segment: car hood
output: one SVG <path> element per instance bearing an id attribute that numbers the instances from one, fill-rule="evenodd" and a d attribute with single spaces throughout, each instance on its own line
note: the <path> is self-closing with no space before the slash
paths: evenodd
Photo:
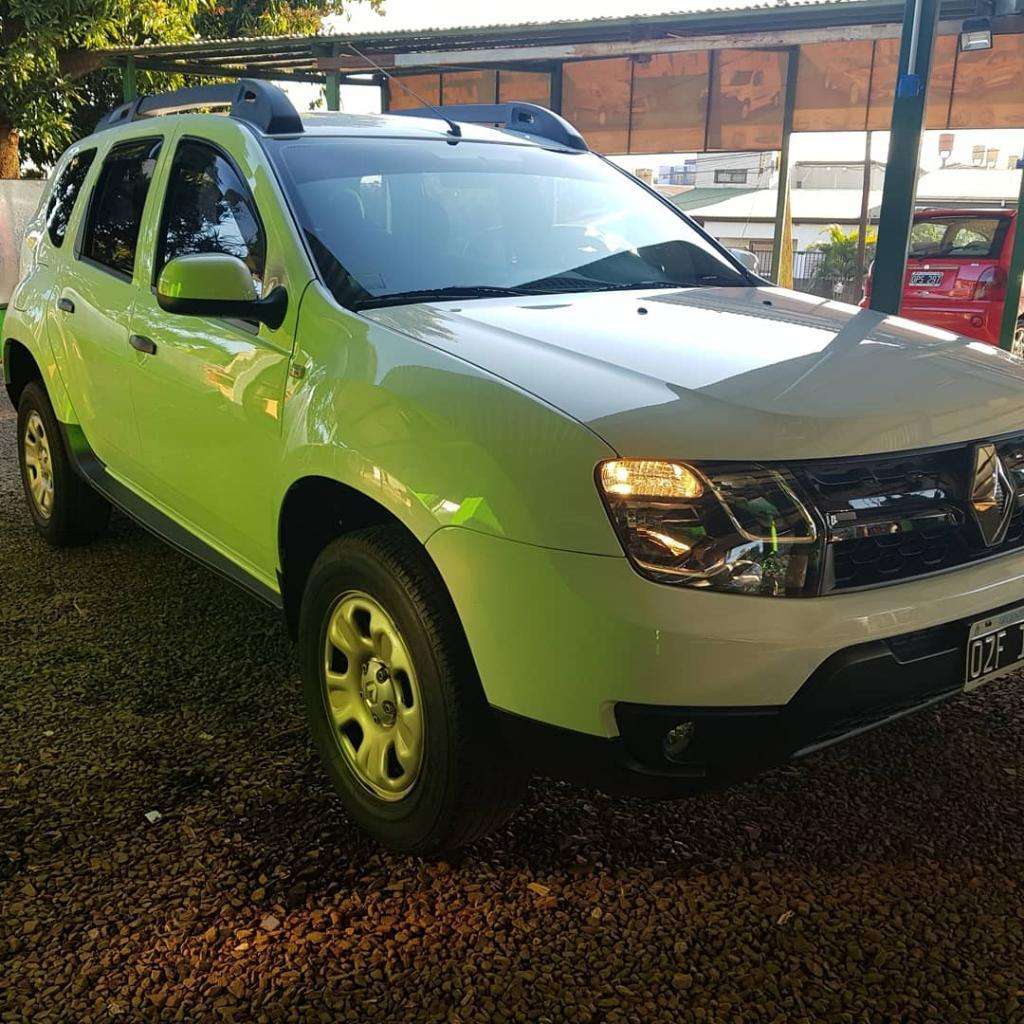
<path id="1" fill-rule="evenodd" d="M 613 292 L 420 304 L 378 309 L 364 314 L 375 321 L 463 358 L 528 391 L 584 423 L 620 454 L 697 459 L 787 459 L 882 453 L 960 442 L 1024 429 L 1024 363 L 997 349 L 935 328 L 776 287 Z"/>

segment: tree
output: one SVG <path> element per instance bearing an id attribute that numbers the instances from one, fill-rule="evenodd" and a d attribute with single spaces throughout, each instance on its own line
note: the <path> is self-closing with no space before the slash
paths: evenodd
<path id="1" fill-rule="evenodd" d="M 49 0 L 0 0 L 0 178 L 18 177 L 21 160 L 27 157 L 37 164 L 50 164 L 73 139 L 92 130 L 98 117 L 122 100 L 119 72 L 104 68 L 97 50 L 109 46 L 188 41 L 196 37 L 223 38 L 262 34 L 312 34 L 318 31 L 323 17 L 341 13 L 346 0 L 237 0 L 232 4 L 217 0 Z M 156 91 L 177 85 L 171 76 L 139 74 L 139 85 L 142 90 Z M 356 0 L 379 10 L 383 0 Z"/>
<path id="2" fill-rule="evenodd" d="M 856 280 L 861 270 L 857 262 L 857 254 L 859 230 L 845 231 L 837 225 L 832 225 L 829 229 L 829 237 L 827 241 L 814 243 L 807 248 L 811 251 L 823 252 L 823 257 L 813 270 L 813 280 L 832 288 L 838 283 L 844 284 Z M 875 228 L 868 227 L 866 239 L 865 260 L 870 261 L 878 237 Z"/>

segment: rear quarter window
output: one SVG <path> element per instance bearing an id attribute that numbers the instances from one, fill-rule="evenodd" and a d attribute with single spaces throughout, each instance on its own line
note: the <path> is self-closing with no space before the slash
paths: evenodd
<path id="1" fill-rule="evenodd" d="M 46 229 L 52 244 L 59 248 L 63 243 L 74 207 L 96 153 L 95 148 L 76 153 L 61 171 L 54 183 L 46 208 Z"/>

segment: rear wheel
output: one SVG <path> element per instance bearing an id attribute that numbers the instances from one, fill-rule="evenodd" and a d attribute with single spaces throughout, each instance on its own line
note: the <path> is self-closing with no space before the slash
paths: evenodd
<path id="1" fill-rule="evenodd" d="M 417 542 L 396 525 L 361 530 L 332 542 L 319 557 L 310 574 L 301 609 L 299 639 L 305 702 L 313 738 L 334 786 L 354 821 L 386 846 L 406 853 L 437 854 L 466 845 L 501 825 L 519 802 L 528 776 L 500 738 L 484 695 L 455 609 L 436 569 Z"/>
<path id="2" fill-rule="evenodd" d="M 41 383 L 33 381 L 25 386 L 18 403 L 18 446 L 22 483 L 29 510 L 38 533 L 54 546 L 69 546 L 86 543 L 104 532 L 109 522 L 110 505 L 75 473 L 71 466 L 60 429 L 48 397 Z"/>

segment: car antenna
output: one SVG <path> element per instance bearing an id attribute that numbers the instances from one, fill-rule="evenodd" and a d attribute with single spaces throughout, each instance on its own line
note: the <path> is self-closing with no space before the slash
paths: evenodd
<path id="1" fill-rule="evenodd" d="M 342 45 L 347 46 L 354 54 L 386 78 L 389 84 L 394 83 L 428 109 L 432 111 L 449 126 L 449 134 L 457 138 L 462 138 L 462 133 L 459 124 L 445 115 L 439 107 L 427 101 L 399 78 L 391 74 L 372 60 L 353 45 L 347 42 Z"/>

